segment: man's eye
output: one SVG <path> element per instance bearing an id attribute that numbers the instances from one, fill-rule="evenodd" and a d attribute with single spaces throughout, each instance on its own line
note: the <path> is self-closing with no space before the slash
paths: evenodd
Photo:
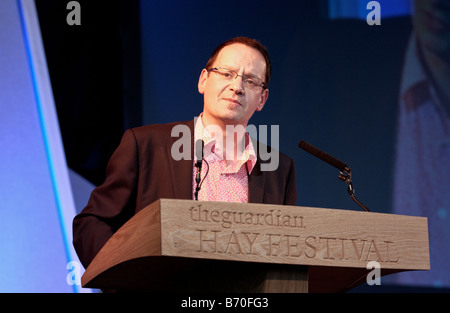
<path id="1" fill-rule="evenodd" d="M 246 83 L 251 86 L 256 86 L 257 84 L 253 79 L 249 78 L 247 80 L 246 78 Z"/>
<path id="2" fill-rule="evenodd" d="M 222 72 L 221 74 L 226 78 L 232 78 L 233 76 L 231 72 Z"/>

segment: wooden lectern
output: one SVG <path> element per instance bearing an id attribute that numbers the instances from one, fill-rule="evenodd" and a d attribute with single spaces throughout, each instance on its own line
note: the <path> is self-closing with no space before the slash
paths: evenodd
<path id="1" fill-rule="evenodd" d="M 114 234 L 93 260 L 82 277 L 82 287 L 121 290 L 156 291 L 222 292 L 341 292 L 346 291 L 366 281 L 366 277 L 373 270 L 385 275 L 402 271 L 430 269 L 427 218 L 377 213 L 293 206 L 160 199 L 140 211 Z"/>

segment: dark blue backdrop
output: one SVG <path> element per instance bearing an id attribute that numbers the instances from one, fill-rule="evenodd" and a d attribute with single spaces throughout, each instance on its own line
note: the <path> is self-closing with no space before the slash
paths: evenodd
<path id="1" fill-rule="evenodd" d="M 142 15 L 143 123 L 160 123 L 178 120 L 189 120 L 201 113 L 203 101 L 197 90 L 198 77 L 214 47 L 228 38 L 243 35 L 258 39 L 268 48 L 273 66 L 269 100 L 262 112 L 256 113 L 250 123 L 257 125 L 280 125 L 280 149 L 295 159 L 298 173 L 298 205 L 359 209 L 346 194 L 346 185 L 337 179 L 338 172 L 326 164 L 314 159 L 296 146 L 303 139 L 348 163 L 354 173 L 354 182 L 359 198 L 375 211 L 390 211 L 390 191 L 398 91 L 402 60 L 410 30 L 409 18 L 387 19 L 381 27 L 370 27 L 364 20 L 329 20 L 319 1 L 244 1 L 206 4 L 202 1 L 158 2 L 142 1 Z"/>
<path id="2" fill-rule="evenodd" d="M 392 2 L 380 1 L 386 12 L 403 12 L 398 16 L 381 16 L 381 26 L 369 26 L 363 14 L 367 1 L 346 1 L 347 7 L 358 6 L 359 18 L 329 19 L 328 1 L 228 1 L 215 2 L 197 1 L 175 1 L 165 2 L 141 1 L 142 86 L 143 124 L 162 123 L 178 120 L 190 120 L 202 111 L 202 97 L 197 90 L 198 77 L 214 47 L 224 40 L 241 35 L 258 39 L 268 48 L 273 67 L 269 99 L 262 111 L 255 114 L 250 123 L 257 125 L 280 125 L 280 150 L 296 160 L 297 173 L 298 205 L 361 210 L 347 195 L 345 184 L 338 179 L 338 170 L 298 149 L 299 140 L 305 140 L 347 163 L 352 169 L 357 198 L 375 212 L 393 212 L 392 198 L 399 91 L 405 54 L 412 29 L 411 17 L 403 14 L 408 5 L 405 1 Z M 448 272 L 449 250 L 431 247 L 442 251 L 432 263 L 436 272 L 435 280 L 426 275 L 416 277 L 416 282 L 425 285 L 446 285 L 450 282 L 441 275 Z"/>
<path id="3" fill-rule="evenodd" d="M 269 99 L 262 112 L 257 112 L 249 123 L 256 125 L 280 125 L 280 150 L 294 159 L 297 169 L 298 205 L 361 210 L 348 196 L 345 184 L 339 180 L 337 170 L 299 149 L 298 141 L 305 140 L 347 163 L 351 168 L 358 198 L 373 211 L 418 215 L 407 207 L 395 212 L 392 202 L 395 149 L 400 87 L 405 54 L 412 30 L 411 18 L 403 13 L 409 12 L 409 0 L 381 0 L 381 26 L 369 26 L 365 20 L 367 0 L 253 1 L 177 1 L 117 0 L 99 1 L 79 0 L 81 7 L 81 26 L 69 26 L 66 22 L 68 0 L 35 0 L 40 24 L 66 158 L 72 174 L 71 181 L 77 211 L 82 209 L 92 188 L 104 180 L 106 162 L 118 144 L 125 128 L 142 125 L 192 119 L 202 111 L 203 100 L 197 89 L 198 78 L 212 50 L 221 42 L 235 36 L 249 36 L 260 40 L 269 50 L 273 67 Z M 425 207 L 422 214 L 430 218 L 431 272 L 417 273 L 412 285 L 450 287 L 448 239 L 449 207 L 444 205 L 436 214 L 433 207 Z M 383 278 L 382 285 L 392 282 L 404 283 L 401 275 Z M 25 90 L 18 84 L 4 89 L 23 95 Z M 19 15 L 1 11 L 5 23 Z M 3 35 L 20 38 L 19 27 L 11 35 L 7 26 Z M 39 201 L 42 207 L 54 214 L 53 204 Z M 8 216 L 14 219 L 22 217 L 22 213 L 8 210 Z M 18 110 L 19 106 L 5 102 L 2 108 Z M 4 222 L 12 231 L 18 225 L 5 218 Z M 20 247 L 12 240 L 11 251 L 20 251 Z M 13 63 L 4 58 L 5 68 L 13 68 Z M 332 16 L 347 18 L 329 19 L 329 8 L 333 8 Z M 10 134 L 9 119 L 2 129 Z M 15 47 L 2 40 L 10 53 Z M 3 140 L 22 143 L 9 135 Z M 10 75 L 2 75 L 0 79 L 10 83 Z M 449 174 L 435 172 L 435 177 L 442 178 Z M 47 250 L 37 245 L 36 249 L 42 253 Z M 14 6 L 19 1 L 9 0 L 8 4 Z M 450 193 L 441 193 L 448 202 Z M 1 56 L 20 56 L 4 52 Z M 10 264 L 15 264 L 16 258 L 10 257 Z M 3 186 L 12 187 L 8 179 Z M 11 151 L 15 146 L 4 145 Z M 33 212 L 44 212 L 33 207 Z M 63 263 L 62 272 L 68 271 Z"/>

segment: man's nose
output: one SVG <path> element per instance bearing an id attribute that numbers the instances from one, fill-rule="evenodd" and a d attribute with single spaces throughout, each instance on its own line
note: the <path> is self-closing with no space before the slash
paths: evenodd
<path id="1" fill-rule="evenodd" d="M 243 80 L 242 75 L 240 75 L 238 74 L 232 82 L 231 80 L 230 86 L 230 90 L 232 90 L 236 93 L 239 94 L 243 94 L 244 92 Z"/>

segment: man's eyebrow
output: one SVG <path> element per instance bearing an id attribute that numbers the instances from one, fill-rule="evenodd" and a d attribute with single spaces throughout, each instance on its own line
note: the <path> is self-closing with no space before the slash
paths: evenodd
<path id="1" fill-rule="evenodd" d="M 237 74 L 238 72 L 238 70 L 237 69 L 230 66 L 224 65 L 220 65 L 222 66 L 215 66 L 213 67 L 219 68 L 223 68 L 231 70 L 236 72 Z M 252 78 L 258 78 L 258 79 L 260 78 L 256 75 L 252 73 L 248 74 L 249 73 L 244 73 L 244 76 Z"/>

